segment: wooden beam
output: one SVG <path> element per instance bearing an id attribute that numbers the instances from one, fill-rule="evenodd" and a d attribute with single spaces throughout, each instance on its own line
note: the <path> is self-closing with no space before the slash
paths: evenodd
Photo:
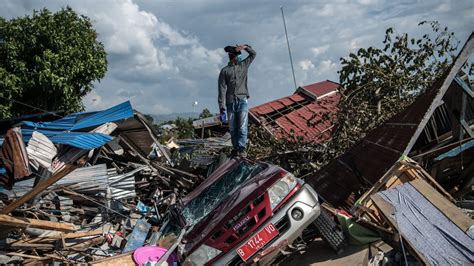
<path id="1" fill-rule="evenodd" d="M 96 261 L 90 262 L 92 265 L 101 266 L 105 266 L 126 265 L 136 265 L 133 259 L 133 252 L 135 251 L 131 251 L 119 255 L 115 255 L 115 256 L 102 259 Z"/>
<path id="2" fill-rule="evenodd" d="M 460 228 L 463 232 L 467 232 L 474 223 L 473 219 L 471 219 L 465 214 L 456 206 L 451 202 L 445 198 L 425 181 L 420 179 L 417 179 L 410 182 L 420 193 L 435 207 L 439 210 L 450 220 Z"/>
<path id="3" fill-rule="evenodd" d="M 102 235 L 103 233 L 102 229 L 98 229 L 94 230 L 85 232 L 81 232 L 69 233 L 63 235 L 63 236 L 65 239 L 70 238 L 79 238 L 91 236 L 98 235 Z"/>
<path id="4" fill-rule="evenodd" d="M 10 252 L 8 253 L 7 254 L 7 255 L 12 256 L 16 256 L 28 258 L 39 260 L 45 259 L 42 257 L 31 255 L 15 252 Z"/>
<path id="5" fill-rule="evenodd" d="M 70 173 L 85 162 L 81 160 L 78 164 L 68 165 L 63 169 L 49 178 L 41 182 L 20 198 L 3 208 L 0 212 L 0 214 L 8 214 L 34 197 L 56 182 L 61 179 L 65 176 Z"/>
<path id="6" fill-rule="evenodd" d="M 0 224 L 14 227 L 25 228 L 30 227 L 49 230 L 64 231 L 69 232 L 76 231 L 75 225 L 70 223 L 62 223 L 43 220 L 25 218 L 21 217 L 14 217 L 4 214 L 0 214 Z"/>

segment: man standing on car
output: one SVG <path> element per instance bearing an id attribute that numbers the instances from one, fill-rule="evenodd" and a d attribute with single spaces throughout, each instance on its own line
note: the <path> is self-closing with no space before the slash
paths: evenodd
<path id="1" fill-rule="evenodd" d="M 224 114 L 227 107 L 227 113 L 232 143 L 233 147 L 232 156 L 239 156 L 246 157 L 246 151 L 248 127 L 248 102 L 249 94 L 247 84 L 247 78 L 248 68 L 256 56 L 256 52 L 248 45 L 242 44 L 237 46 L 228 46 L 223 49 L 229 54 L 229 63 L 221 70 L 218 81 L 218 102 L 221 114 Z M 249 55 L 244 60 L 241 52 L 243 48 Z"/>

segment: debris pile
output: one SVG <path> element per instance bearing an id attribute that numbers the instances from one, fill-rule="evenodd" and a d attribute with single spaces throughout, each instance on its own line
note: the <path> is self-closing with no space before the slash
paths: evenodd
<path id="1" fill-rule="evenodd" d="M 128 101 L 108 109 L 100 112 L 72 114 L 50 122 L 37 122 L 23 121 L 8 130 L 1 142 L 0 184 L 5 188 L 0 190 L 0 226 L 1 230 L 0 251 L 0 263 L 27 263 L 32 261 L 46 263 L 53 261 L 68 263 L 92 262 L 122 253 L 126 253 L 144 245 L 157 245 L 157 235 L 164 213 L 201 182 L 205 177 L 222 149 L 230 145 L 225 137 L 201 141 L 183 140 L 169 148 L 159 143 L 157 133 L 144 116 L 133 110 Z"/>
<path id="2" fill-rule="evenodd" d="M 458 56 L 442 78 L 435 82 L 430 89 L 421 95 L 409 106 L 369 133 L 342 155 L 332 160 L 325 166 L 306 177 L 306 181 L 314 188 L 339 220 L 343 229 L 353 242 L 369 243 L 381 239 L 392 247 L 393 253 L 399 254 L 397 263 L 407 264 L 416 261 L 424 265 L 462 264 L 467 265 L 474 263 L 474 223 L 472 216 L 474 162 L 473 160 L 474 96 L 473 89 L 461 70 L 474 51 L 474 35 L 471 35 Z M 390 252 L 386 250 L 381 259 L 386 259 Z"/>

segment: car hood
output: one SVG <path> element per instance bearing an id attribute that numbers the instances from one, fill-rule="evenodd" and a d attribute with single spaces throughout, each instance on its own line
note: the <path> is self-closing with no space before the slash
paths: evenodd
<path id="1" fill-rule="evenodd" d="M 232 191 L 227 198 L 216 208 L 194 226 L 184 237 L 185 242 L 184 253 L 188 254 L 203 243 L 211 236 L 214 231 L 219 229 L 230 219 L 239 213 L 249 202 L 262 194 L 274 183 L 287 172 L 282 169 L 273 165 L 262 163 L 266 166 L 261 172 L 248 180 L 239 188 Z M 215 176 L 211 175 L 208 179 L 211 179 L 210 182 L 206 182 L 199 186 L 197 191 L 202 192 L 208 186 L 213 184 L 224 173 L 234 165 L 240 162 L 240 160 L 233 160 L 218 169 Z M 189 202 L 193 198 L 200 194 L 193 191 L 193 195 L 185 198 L 185 204 Z"/>

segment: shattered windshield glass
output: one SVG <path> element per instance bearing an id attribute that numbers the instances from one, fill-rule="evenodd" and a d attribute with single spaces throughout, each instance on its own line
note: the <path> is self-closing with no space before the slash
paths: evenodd
<path id="1" fill-rule="evenodd" d="M 225 200 L 228 195 L 250 178 L 254 176 L 263 170 L 263 166 L 259 164 L 251 164 L 247 162 L 241 162 L 241 163 L 226 173 L 218 180 L 213 184 L 207 188 L 199 195 L 191 201 L 183 208 L 182 213 L 188 226 L 193 226 L 206 216 Z"/>

